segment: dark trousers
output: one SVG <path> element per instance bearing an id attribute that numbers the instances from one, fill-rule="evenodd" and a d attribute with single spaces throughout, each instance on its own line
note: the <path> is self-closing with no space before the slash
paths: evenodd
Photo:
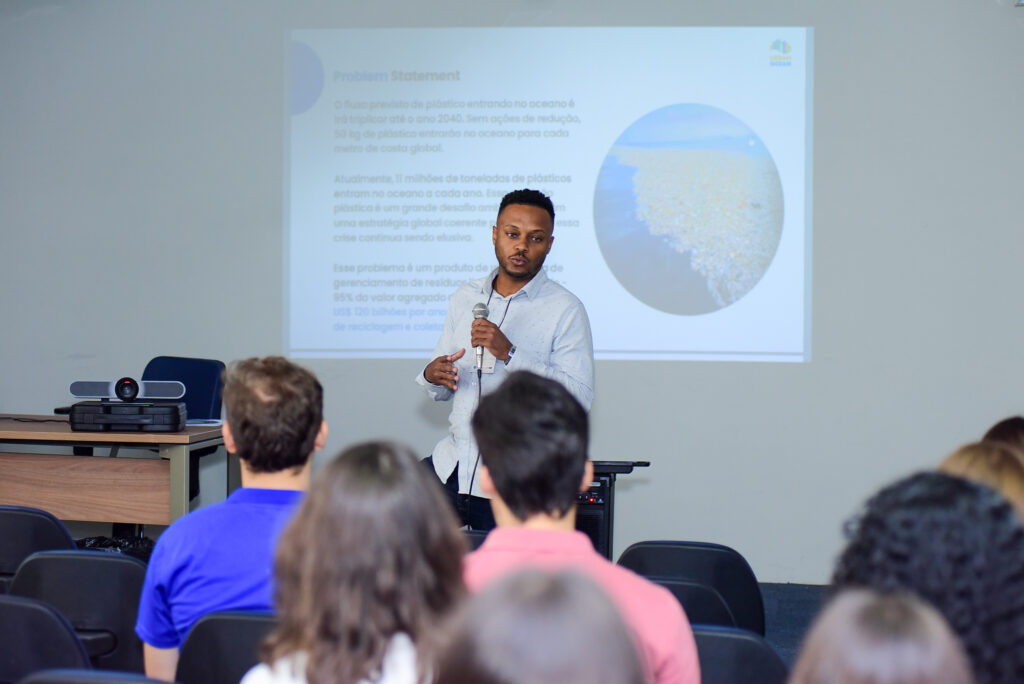
<path id="1" fill-rule="evenodd" d="M 456 516 L 462 524 L 473 530 L 489 531 L 496 526 L 489 499 L 459 493 L 458 468 L 456 467 L 446 481 L 442 483 L 442 488 L 448 497 Z M 436 477 L 432 456 L 421 461 L 429 470 Z"/>

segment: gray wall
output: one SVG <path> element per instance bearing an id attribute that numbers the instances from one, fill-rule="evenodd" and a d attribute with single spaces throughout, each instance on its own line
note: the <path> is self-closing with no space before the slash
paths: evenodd
<path id="1" fill-rule="evenodd" d="M 1004 415 L 1021 412 L 1022 271 L 1021 183 L 1024 178 L 1024 11 L 1009 0 L 700 1 L 604 3 L 591 0 L 459 3 L 287 3 L 240 2 L 4 2 L 0 12 L 0 412 L 45 412 L 69 402 L 68 382 L 140 373 L 147 359 L 161 353 L 232 358 L 281 352 L 282 270 L 283 49 L 286 28 L 327 26 L 564 25 L 809 25 L 815 29 L 812 363 L 798 365 L 703 363 L 600 362 L 593 414 L 593 458 L 650 460 L 654 466 L 620 481 L 615 550 L 644 537 L 723 541 L 742 550 L 763 580 L 824 582 L 841 543 L 840 524 L 872 490 L 894 477 L 930 465 Z M 445 430 L 446 405 L 431 405 L 411 383 L 420 362 L 318 361 L 309 364 L 325 382 L 331 454 L 355 439 L 397 435 L 425 454 Z"/>

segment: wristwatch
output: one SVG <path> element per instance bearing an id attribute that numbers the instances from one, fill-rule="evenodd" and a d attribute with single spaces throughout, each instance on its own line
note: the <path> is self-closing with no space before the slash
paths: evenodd
<path id="1" fill-rule="evenodd" d="M 507 358 L 504 360 L 504 364 L 507 366 L 512 359 L 512 357 L 516 350 L 516 346 L 513 344 L 510 348 L 508 352 Z"/>

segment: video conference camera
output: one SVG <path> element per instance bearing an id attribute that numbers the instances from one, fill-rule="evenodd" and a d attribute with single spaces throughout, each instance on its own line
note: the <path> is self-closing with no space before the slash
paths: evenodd
<path id="1" fill-rule="evenodd" d="M 130 402 L 138 400 L 169 400 L 180 399 L 184 396 L 186 388 L 183 383 L 176 381 L 137 381 L 127 376 L 115 381 L 75 381 L 70 384 L 70 394 L 78 398 L 101 399 L 118 399 L 124 402 Z"/>

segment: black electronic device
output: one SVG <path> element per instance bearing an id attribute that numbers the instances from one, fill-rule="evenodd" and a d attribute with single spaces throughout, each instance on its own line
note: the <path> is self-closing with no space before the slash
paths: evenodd
<path id="1" fill-rule="evenodd" d="M 86 401 L 74 404 L 71 408 L 69 420 L 72 431 L 115 432 L 177 432 L 183 430 L 186 424 L 187 414 L 185 402 L 128 402 Z"/>
<path id="2" fill-rule="evenodd" d="M 77 381 L 71 383 L 70 392 L 77 397 L 95 397 L 101 400 L 79 402 L 70 407 L 69 422 L 72 431 L 115 432 L 119 431 L 148 432 L 177 432 L 184 429 L 187 419 L 187 411 L 185 401 L 149 401 L 153 399 L 179 399 L 184 396 L 186 388 L 183 383 L 176 381 L 137 381 L 129 377 L 123 377 L 116 381 Z M 115 398 L 121 401 L 112 402 Z"/>
<path id="3" fill-rule="evenodd" d="M 577 500 L 576 529 L 585 533 L 590 537 L 596 551 L 607 558 L 611 558 L 613 485 L 612 479 L 606 474 L 595 474 L 594 479 L 588 489 L 580 493 Z"/>
<path id="4" fill-rule="evenodd" d="M 613 539 L 615 484 L 617 475 L 630 474 L 635 468 L 650 467 L 650 461 L 593 461 L 594 477 L 589 487 L 578 495 L 577 502 L 576 529 L 583 532 L 589 536 L 597 552 L 611 560 L 613 549 Z"/>
<path id="5" fill-rule="evenodd" d="M 180 399 L 185 396 L 186 389 L 184 384 L 178 381 L 152 380 L 137 381 L 129 377 L 123 377 L 116 381 L 76 381 L 71 383 L 69 390 L 71 395 L 79 398 L 110 399 L 119 399 L 123 401 L 133 401 L 137 399 L 148 400 L 169 400 Z"/>

